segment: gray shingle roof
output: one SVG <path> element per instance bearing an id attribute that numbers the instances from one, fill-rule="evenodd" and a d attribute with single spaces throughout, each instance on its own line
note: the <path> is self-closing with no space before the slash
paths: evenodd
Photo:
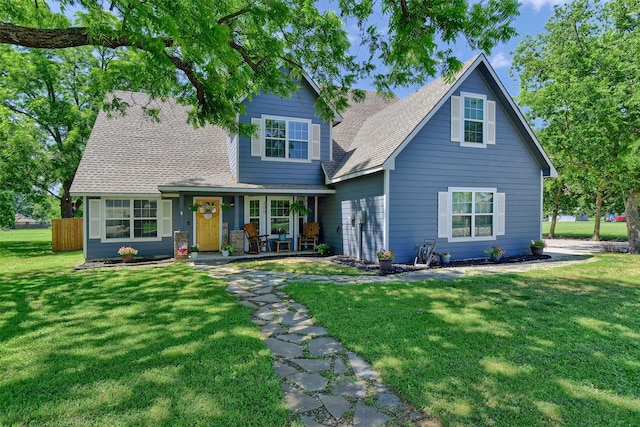
<path id="1" fill-rule="evenodd" d="M 147 94 L 120 91 L 113 93 L 130 105 L 124 117 L 115 114 L 110 120 L 102 110 L 97 118 L 71 188 L 72 194 L 159 194 L 158 184 L 188 180 L 197 180 L 211 175 L 212 171 L 227 177 L 226 182 L 233 182 L 230 170 L 226 142 L 226 132 L 221 128 L 210 126 L 197 129 L 187 123 L 188 107 L 183 106 L 170 99 L 165 102 L 150 100 Z M 143 112 L 143 106 L 160 109 L 159 124 Z"/>
<path id="2" fill-rule="evenodd" d="M 334 139 L 336 143 L 344 152 L 338 156 L 334 156 L 334 161 L 324 165 L 325 172 L 334 179 L 381 167 L 385 162 L 436 106 L 455 84 L 458 78 L 478 59 L 478 55 L 464 64 L 461 70 L 451 82 L 447 82 L 442 78 L 437 79 L 405 98 L 389 104 L 374 114 L 365 116 L 370 111 L 366 109 L 357 110 L 363 115 L 357 117 L 361 124 L 355 135 L 353 128 L 357 123 L 346 123 L 351 115 L 348 109 L 343 115 L 345 118 L 344 122 L 334 127 Z M 350 126 L 348 130 L 341 130 L 346 126 Z M 356 104 L 350 108 L 358 108 Z"/>

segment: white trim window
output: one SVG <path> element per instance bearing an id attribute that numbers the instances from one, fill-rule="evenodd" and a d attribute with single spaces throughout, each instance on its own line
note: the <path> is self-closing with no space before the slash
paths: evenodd
<path id="1" fill-rule="evenodd" d="M 320 159 L 320 124 L 314 124 L 308 119 L 281 117 L 277 116 L 263 116 L 259 118 L 253 118 L 251 123 L 259 127 L 259 131 L 251 138 L 251 156 L 260 156 L 262 160 L 275 161 L 307 162 Z"/>
<path id="2" fill-rule="evenodd" d="M 276 236 L 280 234 L 280 230 L 284 230 L 289 238 L 292 234 L 292 215 L 290 214 L 289 207 L 292 201 L 291 198 L 284 198 L 270 197 L 268 201 L 269 203 L 269 213 L 268 217 L 269 229 L 269 235 Z"/>
<path id="3" fill-rule="evenodd" d="M 496 188 L 449 188 L 447 192 L 441 192 L 438 196 L 439 203 L 438 210 L 439 214 L 438 233 L 439 237 L 446 238 L 450 241 L 496 240 L 496 236 L 504 234 L 505 210 L 505 194 L 497 192 Z"/>
<path id="4" fill-rule="evenodd" d="M 486 95 L 461 92 L 459 96 L 451 96 L 451 140 L 455 142 L 459 142 L 462 147 L 484 148 L 488 145 L 495 144 L 495 110 L 496 108 L 495 101 L 488 101 Z"/>
<path id="5" fill-rule="evenodd" d="M 161 239 L 163 233 L 160 229 L 165 218 L 160 215 L 159 210 L 159 200 L 155 199 L 103 199 L 104 213 L 103 229 L 101 234 L 103 242 L 116 241 L 127 241 L 131 240 L 142 241 L 157 241 Z"/>

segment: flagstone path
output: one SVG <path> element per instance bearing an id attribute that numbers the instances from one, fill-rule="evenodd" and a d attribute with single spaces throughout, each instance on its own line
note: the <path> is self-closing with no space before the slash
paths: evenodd
<path id="1" fill-rule="evenodd" d="M 378 374 L 371 365 L 330 336 L 325 328 L 314 324 L 305 307 L 295 301 L 283 290 L 289 281 L 307 283 L 332 283 L 338 285 L 351 285 L 363 283 L 406 282 L 429 279 L 452 279 L 468 275 L 492 274 L 558 266 L 581 261 L 571 260 L 560 262 L 550 263 L 535 262 L 518 265 L 498 265 L 488 267 L 428 270 L 389 276 L 365 275 L 361 276 L 321 276 L 251 270 L 243 268 L 241 264 L 211 265 L 197 263 L 194 267 L 208 272 L 214 278 L 224 279 L 228 284 L 227 290 L 239 298 L 241 304 L 255 309 L 251 319 L 261 327 L 262 337 L 274 356 L 274 370 L 281 378 L 281 386 L 285 394 L 286 404 L 304 426 L 377 426 L 391 420 L 398 425 L 432 426 L 438 424 L 404 402 L 381 382 Z"/>

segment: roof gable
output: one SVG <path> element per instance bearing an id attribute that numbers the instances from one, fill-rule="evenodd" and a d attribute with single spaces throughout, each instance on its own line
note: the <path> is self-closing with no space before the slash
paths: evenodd
<path id="1" fill-rule="evenodd" d="M 484 55 L 480 54 L 465 63 L 460 71 L 452 81 L 448 82 L 442 77 L 435 80 L 404 99 L 394 103 L 372 115 L 364 122 L 341 158 L 336 158 L 333 163 L 324 167 L 330 182 L 336 182 L 385 169 L 393 169 L 395 165 L 395 158 L 466 79 L 471 73 L 477 70 L 482 73 L 497 94 L 497 100 L 506 106 L 510 116 L 521 128 L 526 143 L 530 145 L 532 154 L 540 165 L 546 176 L 557 176 L 555 169 L 519 110 L 493 70 Z"/>

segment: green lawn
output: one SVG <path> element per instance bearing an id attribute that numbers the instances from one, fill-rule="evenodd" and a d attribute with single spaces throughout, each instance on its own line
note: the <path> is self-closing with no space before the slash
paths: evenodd
<path id="1" fill-rule="evenodd" d="M 295 284 L 285 289 L 294 299 L 307 306 L 316 321 L 327 327 L 330 333 L 373 364 L 388 385 L 403 398 L 433 417 L 435 424 L 465 426 L 522 426 L 545 425 L 580 426 L 640 426 L 640 263 L 636 257 L 619 254 L 604 254 L 596 261 L 572 267 L 533 271 L 529 273 L 439 281 L 348 286 Z"/>
<path id="2" fill-rule="evenodd" d="M 590 239 L 593 234 L 595 222 L 592 220 L 587 221 L 565 222 L 557 222 L 555 231 L 556 237 L 575 238 L 581 238 Z M 627 240 L 627 226 L 626 222 L 609 222 L 601 221 L 600 230 L 601 239 L 606 240 Z M 546 220 L 543 224 L 543 235 L 548 236 L 551 223 Z"/>
<path id="3" fill-rule="evenodd" d="M 287 426 L 289 416 L 269 352 L 261 340 L 258 327 L 250 321 L 249 311 L 225 291 L 225 284 L 185 265 L 121 268 L 73 271 L 72 267 L 82 261 L 80 252 L 54 254 L 50 252 L 51 233 L 47 230 L 12 231 L 0 231 L 0 408 L 0 425 L 99 426 L 164 426 L 197 425 L 233 426 Z"/>

